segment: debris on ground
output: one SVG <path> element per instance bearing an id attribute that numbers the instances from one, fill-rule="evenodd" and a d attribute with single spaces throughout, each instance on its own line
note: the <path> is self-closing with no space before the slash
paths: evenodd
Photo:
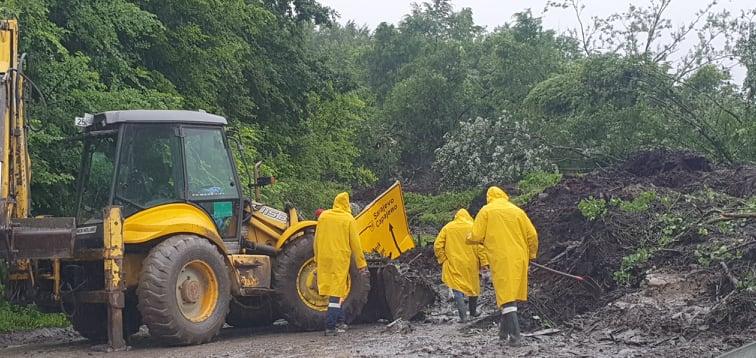
<path id="1" fill-rule="evenodd" d="M 603 291 L 600 295 L 585 288 L 578 281 L 543 270 L 530 270 L 529 302 L 521 304 L 520 316 L 523 332 L 534 332 L 560 328 L 587 333 L 599 341 L 606 340 L 641 347 L 679 346 L 696 337 L 709 336 L 724 340 L 732 348 L 756 337 L 756 200 L 756 167 L 720 168 L 701 156 L 687 152 L 655 150 L 640 153 L 611 168 L 600 169 L 588 174 L 567 176 L 556 186 L 537 196 L 524 207 L 539 231 L 539 263 L 570 274 L 592 278 Z M 438 292 L 445 292 L 431 246 L 414 250 L 424 255 L 417 259 L 414 252 L 404 256 L 419 271 L 432 278 Z M 486 286 L 479 301 L 484 311 L 497 315 L 490 283 L 482 282 Z M 443 324 L 443 312 L 450 308 L 440 300 L 425 320 Z M 464 329 L 489 328 L 495 319 L 483 318 Z M 481 194 L 468 209 L 476 213 L 485 198 Z"/>
<path id="2" fill-rule="evenodd" d="M 388 261 L 382 258 L 368 256 L 371 283 L 371 287 L 367 304 L 356 321 L 364 323 L 375 322 L 381 319 L 392 321 L 398 319 L 410 320 L 421 314 L 427 307 L 435 302 L 438 296 L 431 283 L 432 282 L 418 266 L 413 266 L 415 261 L 406 263 L 403 259 Z M 409 256 L 405 254 L 401 258 Z"/>
<path id="3" fill-rule="evenodd" d="M 401 318 L 399 318 L 394 321 L 386 325 L 382 333 L 395 333 L 404 334 L 413 333 L 414 329 L 411 323 Z"/>

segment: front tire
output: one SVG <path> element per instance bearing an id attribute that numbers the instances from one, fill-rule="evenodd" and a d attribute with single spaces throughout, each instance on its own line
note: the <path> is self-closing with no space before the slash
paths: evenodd
<path id="1" fill-rule="evenodd" d="M 204 238 L 190 235 L 178 235 L 164 241 L 152 249 L 144 261 L 137 292 L 139 299 L 138 309 L 152 336 L 171 345 L 182 345 L 201 344 L 209 341 L 221 330 L 229 310 L 230 292 L 230 282 L 225 261 L 214 245 Z"/>
<path id="2" fill-rule="evenodd" d="M 307 230 L 303 236 L 286 244 L 277 258 L 273 274 L 273 286 L 280 296 L 279 305 L 281 314 L 288 323 L 302 330 L 310 331 L 324 329 L 328 301 L 328 297 L 319 295 L 312 274 L 315 268 L 313 247 L 314 241 L 314 234 L 313 230 Z M 367 302 L 370 285 L 369 275 L 360 273 L 353 261 L 350 266 L 349 279 L 350 290 L 342 306 L 347 323 L 351 323 L 360 313 Z"/>

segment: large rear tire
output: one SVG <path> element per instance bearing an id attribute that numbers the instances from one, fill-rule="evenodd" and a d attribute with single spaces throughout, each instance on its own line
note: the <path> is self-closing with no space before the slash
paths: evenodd
<path id="1" fill-rule="evenodd" d="M 139 299 L 138 307 L 151 335 L 161 341 L 171 345 L 186 345 L 206 343 L 216 336 L 222 327 L 229 310 L 230 290 L 230 282 L 225 261 L 214 245 L 204 238 L 190 235 L 177 235 L 164 241 L 152 249 L 144 261 L 137 291 Z"/>
<path id="2" fill-rule="evenodd" d="M 241 297 L 233 298 L 230 303 L 230 310 L 225 322 L 232 326 L 240 328 L 261 327 L 271 325 L 278 317 L 275 306 L 270 297 Z"/>
<path id="3" fill-rule="evenodd" d="M 287 243 L 277 257 L 273 275 L 273 287 L 280 296 L 279 309 L 283 317 L 289 324 L 306 331 L 325 329 L 325 320 L 328 303 L 328 297 L 320 296 L 314 283 L 312 273 L 315 268 L 313 247 L 314 239 L 314 231 L 308 229 L 302 237 Z M 360 313 L 367 301 L 370 288 L 369 274 L 360 273 L 353 261 L 349 273 L 349 280 L 350 290 L 342 306 L 344 311 L 347 323 L 351 323 Z"/>

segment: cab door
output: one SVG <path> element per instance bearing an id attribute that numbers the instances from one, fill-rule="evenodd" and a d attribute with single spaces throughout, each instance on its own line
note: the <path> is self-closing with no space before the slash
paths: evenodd
<path id="1" fill-rule="evenodd" d="M 203 208 L 213 220 L 224 241 L 229 243 L 238 242 L 241 226 L 241 190 L 226 138 L 222 127 L 210 126 L 181 126 L 184 150 L 186 178 L 185 187 L 187 200 Z"/>

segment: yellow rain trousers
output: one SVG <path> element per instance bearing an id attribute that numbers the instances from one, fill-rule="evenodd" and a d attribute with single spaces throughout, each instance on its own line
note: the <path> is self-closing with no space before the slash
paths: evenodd
<path id="1" fill-rule="evenodd" d="M 497 187 L 490 187 L 487 192 L 487 204 L 480 211 L 475 219 L 470 243 L 483 243 L 485 254 L 490 264 L 490 268 L 498 306 L 515 301 L 527 301 L 528 269 L 529 261 L 536 258 L 538 247 L 538 240 L 536 230 L 525 212 L 510 202 L 507 194 L 501 189 Z"/>
<path id="2" fill-rule="evenodd" d="M 361 269 L 367 266 L 361 246 L 355 221 L 352 215 L 348 193 L 339 193 L 334 200 L 333 208 L 322 212 L 317 223 L 314 242 L 315 261 L 317 265 L 317 282 L 319 293 L 324 296 L 346 298 L 348 291 L 347 281 L 352 257 L 354 257 L 357 267 Z"/>
<path id="3" fill-rule="evenodd" d="M 466 241 L 472 231 L 473 219 L 466 209 L 460 209 L 455 215 L 454 220 L 445 225 L 438 234 L 434 244 L 434 250 L 437 260 L 442 266 L 442 281 L 451 289 L 461 292 L 468 296 L 480 296 L 480 284 L 479 275 L 480 267 L 488 265 L 481 245 L 471 245 Z"/>

